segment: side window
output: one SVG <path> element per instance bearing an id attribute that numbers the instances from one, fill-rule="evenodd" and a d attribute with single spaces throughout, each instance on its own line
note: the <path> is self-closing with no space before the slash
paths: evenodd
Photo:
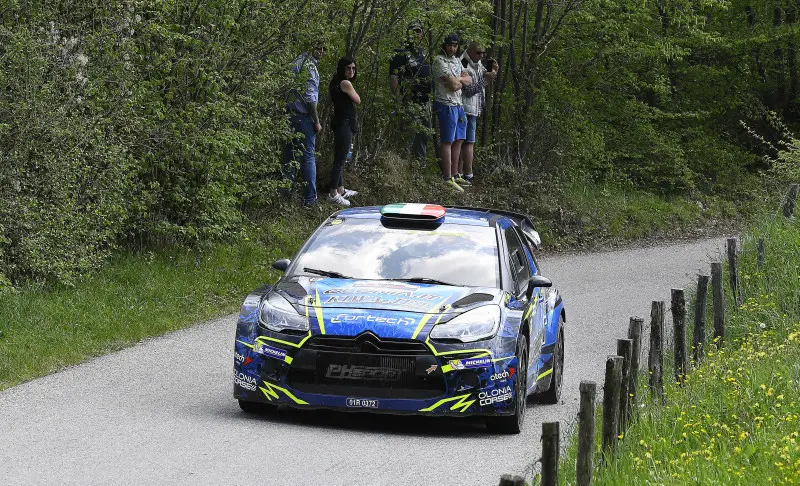
<path id="1" fill-rule="evenodd" d="M 526 289 L 529 280 L 531 276 L 527 257 L 521 241 L 513 227 L 505 230 L 505 234 L 508 247 L 508 251 L 510 262 L 510 266 L 516 289 L 518 295 Z"/>

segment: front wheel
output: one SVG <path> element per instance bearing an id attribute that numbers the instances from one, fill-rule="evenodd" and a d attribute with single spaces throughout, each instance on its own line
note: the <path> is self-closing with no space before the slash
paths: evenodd
<path id="1" fill-rule="evenodd" d="M 525 335 L 520 335 L 517 344 L 516 355 L 518 359 L 518 368 L 516 373 L 517 379 L 515 383 L 515 412 L 513 415 L 503 416 L 487 417 L 486 421 L 487 427 L 490 431 L 507 434 L 517 434 L 521 432 L 523 425 L 526 411 L 527 401 L 527 360 L 528 356 L 527 345 L 527 341 Z"/>
<path id="2" fill-rule="evenodd" d="M 556 404 L 560 399 L 563 381 L 564 355 L 564 343 L 563 318 L 559 318 L 559 331 L 552 358 L 553 363 L 552 374 L 549 388 L 541 396 L 541 402 L 548 404 Z"/>

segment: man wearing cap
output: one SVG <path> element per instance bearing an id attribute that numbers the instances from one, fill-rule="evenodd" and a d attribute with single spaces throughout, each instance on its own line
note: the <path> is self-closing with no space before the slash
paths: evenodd
<path id="1" fill-rule="evenodd" d="M 497 76 L 498 66 L 496 61 L 488 60 L 492 70 L 489 71 L 483 61 L 485 50 L 481 45 L 473 41 L 469 45 L 462 57 L 462 65 L 472 79 L 472 84 L 463 88 L 462 93 L 462 99 L 467 120 L 466 137 L 461 149 L 461 165 L 458 172 L 459 176 L 471 184 L 473 180 L 472 166 L 474 154 L 474 146 L 476 139 L 477 120 L 480 115 L 485 104 L 485 86 Z"/>
<path id="2" fill-rule="evenodd" d="M 428 131 L 431 127 L 429 97 L 431 90 L 431 68 L 425 57 L 424 50 L 422 44 L 423 31 L 422 26 L 417 20 L 408 25 L 405 47 L 396 50 L 394 55 L 390 62 L 390 86 L 392 94 L 401 102 L 403 110 L 418 128 L 414 133 L 411 149 L 413 155 L 424 168 L 427 162 Z"/>
<path id="3" fill-rule="evenodd" d="M 315 146 L 316 135 L 321 129 L 317 107 L 319 96 L 319 82 L 318 61 L 322 56 L 325 50 L 324 42 L 318 40 L 308 52 L 303 53 L 294 60 L 291 67 L 292 72 L 297 76 L 306 76 L 302 93 L 298 90 L 291 90 L 286 108 L 290 116 L 290 125 L 293 131 L 303 136 L 292 140 L 285 145 L 284 162 L 284 174 L 294 187 L 297 172 L 291 167 L 291 163 L 295 158 L 295 152 L 301 152 L 300 169 L 306 182 L 306 187 L 304 193 L 303 205 L 308 207 L 317 205 Z"/>
<path id="4" fill-rule="evenodd" d="M 445 39 L 442 45 L 442 54 L 437 55 L 434 61 L 434 77 L 436 82 L 434 96 L 434 108 L 438 117 L 440 129 L 440 149 L 442 174 L 446 184 L 452 189 L 458 192 L 463 192 L 463 188 L 458 184 L 466 181 L 454 177 L 458 172 L 461 146 L 466 136 L 466 117 L 462 103 L 461 88 L 472 84 L 472 79 L 462 66 L 460 58 L 456 56 L 459 44 L 459 37 L 455 34 L 450 34 Z"/>

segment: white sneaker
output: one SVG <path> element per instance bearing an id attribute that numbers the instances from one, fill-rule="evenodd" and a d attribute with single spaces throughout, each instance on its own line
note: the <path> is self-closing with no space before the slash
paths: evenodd
<path id="1" fill-rule="evenodd" d="M 329 202 L 330 202 L 344 206 L 350 206 L 351 203 L 341 195 L 337 193 L 335 196 L 330 196 L 332 195 L 328 194 L 328 198 Z"/>
<path id="2" fill-rule="evenodd" d="M 354 190 L 346 189 L 345 189 L 343 194 L 341 195 L 346 199 L 348 199 L 354 196 L 358 195 L 358 192 Z"/>

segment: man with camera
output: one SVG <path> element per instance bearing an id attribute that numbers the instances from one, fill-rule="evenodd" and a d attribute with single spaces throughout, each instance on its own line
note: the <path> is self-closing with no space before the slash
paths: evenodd
<path id="1" fill-rule="evenodd" d="M 460 178 L 471 184 L 473 180 L 473 171 L 472 167 L 474 155 L 474 146 L 476 139 L 477 121 L 485 105 L 485 86 L 497 77 L 498 65 L 496 61 L 490 58 L 484 60 L 485 50 L 479 43 L 472 41 L 462 56 L 462 65 L 471 78 L 473 83 L 462 88 L 462 96 L 464 108 L 467 119 L 466 137 L 463 143 L 459 168 Z"/>
<path id="2" fill-rule="evenodd" d="M 416 126 L 411 147 L 412 154 L 419 162 L 422 167 L 426 167 L 427 159 L 428 131 L 431 127 L 431 119 L 429 97 L 432 90 L 431 67 L 427 60 L 422 46 L 423 30 L 422 25 L 417 21 L 408 24 L 405 47 L 396 50 L 394 55 L 390 62 L 390 85 L 391 91 L 400 104 L 400 108 L 405 116 Z"/>

